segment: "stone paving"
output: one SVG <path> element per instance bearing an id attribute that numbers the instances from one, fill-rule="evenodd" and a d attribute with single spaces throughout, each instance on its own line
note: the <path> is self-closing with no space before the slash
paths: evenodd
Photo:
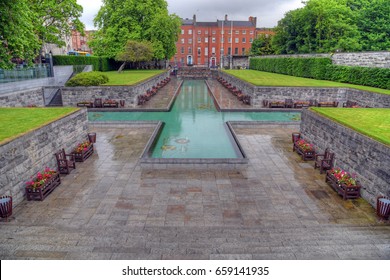
<path id="1" fill-rule="evenodd" d="M 214 97 L 217 101 L 221 109 L 225 110 L 228 109 L 253 109 L 253 107 L 249 105 L 245 104 L 237 99 L 237 97 L 232 94 L 229 90 L 224 87 L 216 80 L 209 80 L 207 81 L 213 93 Z"/>
<path id="2" fill-rule="evenodd" d="M 62 184 L 43 201 L 24 201 L 15 208 L 11 222 L 0 221 L 0 259 L 302 259 L 390 259 L 390 223 L 378 220 L 372 207 L 362 199 L 344 201 L 325 183 L 324 176 L 314 169 L 312 162 L 303 162 L 298 155 L 292 152 L 291 133 L 296 127 L 295 126 L 236 126 L 235 130 L 244 149 L 249 157 L 249 163 L 240 169 L 219 167 L 206 169 L 198 165 L 152 165 L 146 168 L 139 165 L 139 157 L 155 127 L 113 128 L 90 128 L 97 133 L 95 152 L 86 162 L 77 164 L 77 169 L 67 176 L 62 176 Z"/>

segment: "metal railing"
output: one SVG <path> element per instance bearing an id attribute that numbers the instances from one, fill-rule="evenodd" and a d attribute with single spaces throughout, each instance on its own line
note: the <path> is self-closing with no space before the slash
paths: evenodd
<path id="1" fill-rule="evenodd" d="M 14 69 L 10 70 L 6 69 L 0 69 L 0 83 L 6 83 L 24 80 L 44 78 L 51 77 L 52 75 L 52 71 L 50 65 L 51 64 L 38 64 L 33 67 L 28 67 L 18 66 Z"/>

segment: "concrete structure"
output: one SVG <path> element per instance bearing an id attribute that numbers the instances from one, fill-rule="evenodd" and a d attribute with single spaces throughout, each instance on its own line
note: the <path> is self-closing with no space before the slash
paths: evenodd
<path id="1" fill-rule="evenodd" d="M 178 41 L 176 45 L 177 52 L 170 63 L 174 65 L 183 66 L 196 65 L 210 67 L 216 67 L 224 64 L 223 57 L 227 56 L 246 55 L 251 48 L 251 44 L 256 37 L 256 31 L 257 17 L 249 17 L 248 21 L 237 21 L 229 20 L 227 14 L 224 20 L 218 20 L 215 22 L 197 22 L 195 14 L 193 19 L 184 19 L 182 22 L 181 33 Z"/>
<path id="2" fill-rule="evenodd" d="M 390 190 L 390 147 L 374 140 L 338 123 L 309 110 L 303 110 L 300 130 L 303 137 L 313 144 L 317 150 L 322 151 L 329 147 L 335 153 L 336 157 L 335 165 L 351 173 L 356 173 L 358 178 L 362 185 L 361 196 L 375 207 L 377 195 L 387 195 Z"/>
<path id="3" fill-rule="evenodd" d="M 68 153 L 78 144 L 85 140 L 87 136 L 88 123 L 87 118 L 87 110 L 80 110 L 72 114 L 21 136 L 10 142 L 7 142 L 0 145 L 0 193 L 3 195 L 10 195 L 13 197 L 15 206 L 24 199 L 26 182 L 33 176 L 47 167 L 57 169 L 56 161 L 53 154 L 63 147 Z"/>

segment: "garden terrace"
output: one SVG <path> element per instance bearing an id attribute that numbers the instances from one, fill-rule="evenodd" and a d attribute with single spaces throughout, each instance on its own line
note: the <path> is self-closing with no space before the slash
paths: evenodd
<path id="1" fill-rule="evenodd" d="M 119 74 L 118 71 L 103 72 L 109 78 L 109 82 L 103 85 L 110 86 L 124 86 L 135 85 L 139 83 L 143 82 L 155 76 L 157 76 L 165 72 L 163 71 L 165 70 L 130 70 L 126 71 L 123 71 Z"/>

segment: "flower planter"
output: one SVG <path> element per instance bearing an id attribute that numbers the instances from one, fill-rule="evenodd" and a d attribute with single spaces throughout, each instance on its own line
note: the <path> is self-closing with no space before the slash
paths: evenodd
<path id="1" fill-rule="evenodd" d="M 51 178 L 46 181 L 44 185 L 35 188 L 31 186 L 27 186 L 26 188 L 26 192 L 27 200 L 39 200 L 41 201 L 45 199 L 61 182 L 60 177 L 58 172 L 57 172 L 53 174 Z"/>
<path id="2" fill-rule="evenodd" d="M 76 162 L 83 162 L 92 155 L 94 150 L 93 148 L 93 144 L 91 142 L 90 145 L 84 149 L 79 152 L 75 151 L 73 152 L 75 159 Z"/>
<path id="3" fill-rule="evenodd" d="M 382 219 L 388 219 L 390 215 L 390 198 L 388 197 L 381 196 L 377 198 L 377 206 L 376 211 L 378 216 Z"/>
<path id="4" fill-rule="evenodd" d="M 3 218 L 5 218 L 7 222 L 9 217 L 12 215 L 12 197 L 10 196 L 1 196 L 0 199 L 0 217 Z"/>
<path id="5" fill-rule="evenodd" d="M 339 182 L 337 179 L 329 170 L 327 173 L 325 181 L 340 195 L 342 196 L 344 200 L 348 199 L 352 199 L 359 198 L 360 196 L 360 191 L 361 187 L 358 183 L 356 186 L 348 186 L 344 184 Z"/>
<path id="6" fill-rule="evenodd" d="M 88 133 L 88 138 L 91 143 L 96 143 L 96 133 L 92 132 L 90 133 Z"/>

